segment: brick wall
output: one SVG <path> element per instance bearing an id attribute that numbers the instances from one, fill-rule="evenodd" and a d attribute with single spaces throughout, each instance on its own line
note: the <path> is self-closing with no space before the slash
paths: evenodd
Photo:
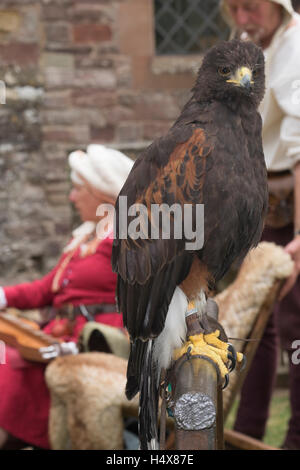
<path id="1" fill-rule="evenodd" d="M 0 79 L 6 83 L 6 104 L 0 105 L 0 178 L 0 283 L 34 278 L 47 271 L 54 265 L 74 223 L 74 214 L 67 197 L 70 188 L 66 155 L 75 148 L 84 148 L 91 142 L 107 143 L 128 153 L 132 156 L 169 128 L 186 100 L 200 62 L 200 57 L 156 57 L 153 31 L 154 25 L 152 0 L 2 0 L 0 8 Z"/>

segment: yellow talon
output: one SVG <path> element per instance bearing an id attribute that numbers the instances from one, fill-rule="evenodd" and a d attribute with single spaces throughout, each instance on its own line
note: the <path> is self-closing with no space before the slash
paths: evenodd
<path id="1" fill-rule="evenodd" d="M 226 350 L 226 352 L 228 348 L 228 344 L 218 339 L 220 332 L 219 330 L 214 331 L 216 332 L 210 333 L 205 335 L 205 341 L 212 346 L 214 346 L 218 348 L 219 349 Z"/>
<path id="2" fill-rule="evenodd" d="M 216 330 L 215 332 L 190 336 L 187 342 L 183 346 L 183 347 L 174 351 L 174 360 L 178 359 L 185 354 L 188 353 L 192 355 L 199 355 L 208 357 L 216 364 L 223 379 L 228 375 L 229 371 L 227 367 L 229 349 L 230 345 L 228 343 L 224 342 L 219 339 L 220 331 Z M 243 353 L 236 353 L 238 363 L 243 361 Z"/>

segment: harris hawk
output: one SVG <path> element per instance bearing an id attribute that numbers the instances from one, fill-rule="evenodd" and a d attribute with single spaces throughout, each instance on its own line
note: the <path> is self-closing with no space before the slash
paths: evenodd
<path id="1" fill-rule="evenodd" d="M 167 134 L 153 142 L 137 159 L 119 195 L 116 205 L 116 235 L 113 246 L 112 265 L 118 276 L 116 293 L 119 309 L 123 314 L 124 324 L 129 333 L 131 345 L 127 373 L 126 394 L 129 400 L 140 391 L 139 435 L 142 449 L 157 448 L 157 424 L 159 379 L 161 368 L 168 368 L 174 359 L 174 350 L 183 354 L 188 349 L 196 354 L 205 354 L 215 361 L 223 377 L 227 376 L 230 353 L 229 344 L 221 340 L 219 329 L 212 333 L 202 320 L 203 333 L 186 341 L 186 315 L 196 310 L 200 320 L 205 318 L 207 299 L 216 284 L 224 275 L 234 261 L 243 259 L 249 250 L 259 242 L 267 209 L 267 177 L 261 136 L 262 122 L 257 109 L 263 97 L 265 88 L 264 61 L 262 50 L 252 43 L 233 40 L 221 42 L 209 50 L 203 59 L 191 97 Z M 177 220 L 172 212 L 173 228 L 165 238 L 161 222 L 159 226 L 159 236 L 151 237 L 154 222 L 151 211 L 153 206 L 171 207 L 175 204 L 182 208 L 191 207 L 192 232 L 195 240 L 198 232 L 203 233 L 201 246 L 187 248 L 190 241 L 184 229 L 184 218 Z M 146 218 L 140 220 L 140 236 L 132 236 L 129 230 L 124 237 L 120 235 L 124 228 L 121 223 L 128 229 L 133 220 L 132 216 L 123 217 L 121 206 L 122 197 L 126 199 L 128 207 L 146 207 Z M 201 203 L 205 209 L 201 228 L 197 223 L 197 208 Z M 179 223 L 182 236 L 176 236 Z"/>

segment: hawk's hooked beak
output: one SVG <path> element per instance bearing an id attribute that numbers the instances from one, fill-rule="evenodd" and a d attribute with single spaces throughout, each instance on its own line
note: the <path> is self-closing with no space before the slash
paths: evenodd
<path id="1" fill-rule="evenodd" d="M 254 83 L 252 79 L 252 72 L 248 67 L 244 67 L 244 66 L 237 69 L 234 75 L 231 76 L 231 79 L 227 80 L 228 83 L 232 83 L 237 85 L 238 86 L 243 87 L 249 90 Z"/>

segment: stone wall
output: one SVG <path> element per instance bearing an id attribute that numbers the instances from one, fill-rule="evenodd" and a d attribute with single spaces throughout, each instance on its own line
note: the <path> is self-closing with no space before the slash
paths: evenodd
<path id="1" fill-rule="evenodd" d="M 188 96 L 188 91 L 193 84 L 200 57 L 155 57 L 153 5 L 152 0 L 2 0 L 0 8 L 0 79 L 6 84 L 6 104 L 0 104 L 0 179 L 0 283 L 32 279 L 48 271 L 55 263 L 75 221 L 75 217 L 67 197 L 70 185 L 68 175 L 67 154 L 76 148 L 84 148 L 91 142 L 106 143 L 133 155 L 167 130 L 177 116 Z"/>

